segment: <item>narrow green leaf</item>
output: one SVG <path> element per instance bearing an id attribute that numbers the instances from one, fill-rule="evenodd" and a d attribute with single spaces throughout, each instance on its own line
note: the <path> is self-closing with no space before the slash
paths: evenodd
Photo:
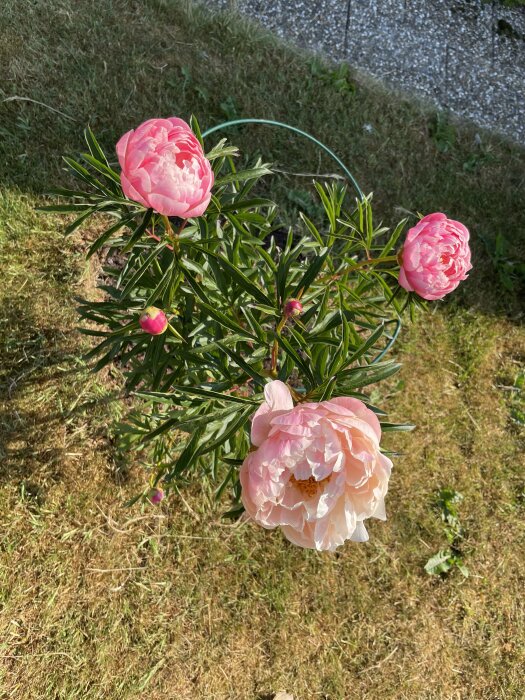
<path id="1" fill-rule="evenodd" d="M 258 287 L 240 270 L 224 256 L 207 249 L 200 245 L 192 243 L 192 247 L 202 252 L 207 257 L 216 259 L 222 266 L 246 292 L 260 303 L 273 307 L 271 299 Z"/>
<path id="2" fill-rule="evenodd" d="M 95 242 L 91 245 L 86 256 L 88 260 L 93 254 L 103 247 L 109 240 L 113 234 L 121 228 L 128 225 L 132 223 L 134 217 L 132 216 L 127 218 L 123 218 L 99 236 Z"/>
<path id="3" fill-rule="evenodd" d="M 276 333 L 271 334 L 277 339 L 278 343 L 294 362 L 299 369 L 301 369 L 311 384 L 315 385 L 315 380 L 311 369 L 299 353 L 284 336 Z"/>
<path id="4" fill-rule="evenodd" d="M 209 401 L 213 399 L 222 401 L 246 404 L 257 405 L 261 402 L 246 397 L 242 397 L 229 394 L 225 394 L 200 387 L 194 387 L 174 384 L 172 387 L 173 392 L 202 397 Z M 137 396 L 163 399 L 171 403 L 177 403 L 177 398 L 173 393 L 151 392 L 145 391 L 143 392 L 137 392 Z"/>
<path id="5" fill-rule="evenodd" d="M 166 242 L 161 242 L 151 251 L 137 271 L 131 277 L 124 288 L 121 293 L 121 299 L 125 299 L 130 293 L 148 269 L 153 261 L 167 244 Z"/>
<path id="6" fill-rule="evenodd" d="M 272 172 L 268 165 L 262 165 L 262 166 L 242 171 L 234 172 L 216 179 L 215 182 L 215 187 L 219 187 L 231 183 L 240 183 L 254 179 L 258 179 L 266 175 L 271 175 Z"/>
<path id="7" fill-rule="evenodd" d="M 376 329 L 358 348 L 348 359 L 345 363 L 345 367 L 355 362 L 363 356 L 369 350 L 373 347 L 382 336 L 384 331 L 384 325 L 382 324 L 376 328 Z"/>
<path id="8" fill-rule="evenodd" d="M 145 213 L 140 224 L 137 226 L 131 235 L 127 243 L 122 250 L 123 253 L 125 253 L 132 249 L 133 247 L 143 235 L 150 222 L 152 217 L 153 211 L 152 209 L 148 209 Z"/>
<path id="9" fill-rule="evenodd" d="M 111 189 L 106 186 L 96 178 L 83 166 L 70 157 L 64 156 L 63 159 L 79 178 L 102 193 L 111 197 L 114 194 Z"/>
<path id="10" fill-rule="evenodd" d="M 243 427 L 253 413 L 254 412 L 253 405 L 241 412 L 239 416 L 235 418 L 232 423 L 219 437 L 203 446 L 199 449 L 198 456 L 202 456 L 222 445 Z"/>
<path id="11" fill-rule="evenodd" d="M 384 257 L 393 249 L 397 242 L 408 220 L 407 218 L 400 221 L 394 230 L 388 241 L 380 253 L 379 257 Z"/>
<path id="12" fill-rule="evenodd" d="M 193 113 L 190 117 L 190 126 L 193 132 L 197 138 L 203 148 L 204 148 L 204 143 L 200 127 L 197 119 Z"/>
<path id="13" fill-rule="evenodd" d="M 223 350 L 237 365 L 240 368 L 254 380 L 256 384 L 264 388 L 267 382 L 266 382 L 265 378 L 261 375 L 244 360 L 240 355 L 229 348 L 225 345 L 220 342 L 218 344 Z"/>
<path id="14" fill-rule="evenodd" d="M 386 432 L 393 431 L 391 432 L 398 431 L 412 431 L 417 427 L 412 424 L 400 424 L 385 422 L 380 422 L 382 431 Z"/>
<path id="15" fill-rule="evenodd" d="M 291 295 L 294 298 L 305 293 L 317 276 L 329 254 L 329 249 L 323 249 L 323 251 L 312 260 L 309 264 L 301 279 L 294 289 Z"/>
<path id="16" fill-rule="evenodd" d="M 343 371 L 337 374 L 338 383 L 344 382 L 346 386 L 357 388 L 381 381 L 391 376 L 400 370 L 401 365 L 391 361 L 383 363 L 378 363 L 373 365 L 363 366 Z"/>
<path id="17" fill-rule="evenodd" d="M 191 466 L 198 456 L 199 443 L 204 431 L 204 427 L 194 432 L 178 458 L 173 468 L 169 471 L 164 480 L 169 483 L 182 474 L 185 470 Z"/>
<path id="18" fill-rule="evenodd" d="M 89 126 L 84 130 L 84 136 L 87 144 L 90 151 L 91 155 L 97 159 L 108 167 L 109 167 L 109 163 L 93 132 Z"/>
<path id="19" fill-rule="evenodd" d="M 121 192 L 121 183 L 119 175 L 111 168 L 90 154 L 82 153 L 81 157 L 98 172 L 111 181 L 111 188 L 117 193 Z M 118 185 L 115 189 L 114 185 Z"/>

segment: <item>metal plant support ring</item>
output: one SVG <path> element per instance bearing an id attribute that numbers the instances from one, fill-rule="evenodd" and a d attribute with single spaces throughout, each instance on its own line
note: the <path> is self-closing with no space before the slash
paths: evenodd
<path id="1" fill-rule="evenodd" d="M 272 120 L 249 118 L 243 118 L 222 123 L 207 130 L 201 136 L 205 138 L 213 133 L 226 128 L 244 124 L 257 124 L 273 126 L 283 128 L 306 138 L 314 143 L 328 154 L 338 165 L 351 183 L 360 199 L 364 199 L 364 195 L 355 178 L 342 161 L 332 150 L 320 141 L 310 134 L 296 127 L 287 124 Z"/>

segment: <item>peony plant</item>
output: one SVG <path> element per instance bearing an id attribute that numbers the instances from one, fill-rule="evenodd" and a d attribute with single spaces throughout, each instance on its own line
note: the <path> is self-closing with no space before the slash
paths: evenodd
<path id="1" fill-rule="evenodd" d="M 352 196 L 346 185 L 314 183 L 324 214 L 323 222 L 315 222 L 302 213 L 294 226 L 284 230 L 276 203 L 253 191 L 260 179 L 272 174 L 270 166 L 260 161 L 239 170 L 234 163 L 239 151 L 223 139 L 207 150 L 195 118 L 190 125 L 176 118 L 150 120 L 123 135 L 115 147 L 121 172 L 114 169 L 89 128 L 85 134 L 89 152 L 64 161 L 85 186 L 83 190 L 57 189 L 60 202 L 46 209 L 78 215 L 65 229 L 69 234 L 94 215 L 103 216 L 107 227 L 90 245 L 87 257 L 99 256 L 102 266 L 98 286 L 104 298 L 80 300 L 81 331 L 97 340 L 87 357 L 96 372 L 112 362 L 119 364 L 135 405 L 121 429 L 121 446 L 142 461 L 149 471 L 149 482 L 133 501 L 157 505 L 182 485 L 203 478 L 214 484 L 217 499 L 230 487 L 234 506 L 226 514 L 235 518 L 242 513 L 267 529 L 280 528 L 286 538 L 299 546 L 331 551 L 349 540 L 367 540 L 366 519 L 385 518 L 385 501 L 392 465 L 389 452 L 381 446 L 382 432 L 412 428 L 387 422 L 384 411 L 371 404 L 366 388 L 391 377 L 401 366 L 387 356 L 398 334 L 405 309 L 425 308 L 425 300 L 439 299 L 455 289 L 471 268 L 468 229 L 438 212 L 424 217 L 407 232 L 404 245 L 395 252 L 408 220 L 402 220 L 392 231 L 374 223 L 370 196 Z"/>

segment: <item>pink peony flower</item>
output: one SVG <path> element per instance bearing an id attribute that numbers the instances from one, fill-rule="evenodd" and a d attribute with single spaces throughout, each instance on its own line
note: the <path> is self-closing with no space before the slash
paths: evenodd
<path id="1" fill-rule="evenodd" d="M 125 196 L 163 215 L 185 218 L 200 216 L 204 213 L 210 201 L 214 177 L 209 161 L 205 157 L 201 145 L 186 122 L 174 117 L 166 119 L 150 119 L 122 136 L 115 147 L 122 170 L 121 175 L 121 183 Z"/>
<path id="2" fill-rule="evenodd" d="M 154 335 L 160 335 L 164 333 L 168 326 L 168 321 L 164 312 L 156 307 L 151 306 L 146 308 L 139 318 L 139 326 L 147 333 Z"/>
<path id="3" fill-rule="evenodd" d="M 251 438 L 256 449 L 248 454 L 241 468 L 242 501 L 249 516 L 262 526 L 270 529 L 280 526 L 287 539 L 302 547 L 333 551 L 347 540 L 366 541 L 368 536 L 363 520 L 372 517 L 386 519 L 384 504 L 392 463 L 379 449 L 381 431 L 377 416 L 358 399 L 346 397 L 336 398 L 318 403 L 302 403 L 294 406 L 288 387 L 280 381 L 272 381 L 265 388 L 265 402 L 257 411 L 252 419 Z"/>
<path id="4" fill-rule="evenodd" d="M 303 311 L 303 305 L 299 300 L 295 299 L 291 299 L 286 302 L 284 309 L 284 315 L 287 317 L 295 317 L 300 315 Z"/>
<path id="5" fill-rule="evenodd" d="M 417 225 L 409 230 L 400 257 L 400 266 L 399 284 L 408 291 L 414 291 L 423 298 L 429 300 L 441 299 L 456 288 L 462 280 L 467 278 L 467 272 L 472 268 L 469 244 L 469 233 L 466 227 L 459 222 L 449 219 L 442 213 L 433 213 L 422 218 Z"/>

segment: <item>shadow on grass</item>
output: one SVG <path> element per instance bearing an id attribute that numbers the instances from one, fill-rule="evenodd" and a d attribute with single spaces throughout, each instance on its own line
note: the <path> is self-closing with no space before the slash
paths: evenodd
<path id="1" fill-rule="evenodd" d="M 79 336 L 71 327 L 42 323 L 42 316 L 36 303 L 29 303 L 25 287 L 18 296 L 14 293 L 3 307 L 3 324 L 6 330 L 0 350 L 0 484 L 14 481 L 30 485 L 30 490 L 37 490 L 41 499 L 45 483 L 60 480 L 71 446 L 83 439 L 92 443 L 107 443 L 113 427 L 107 422 L 113 411 L 107 409 L 121 398 L 121 393 L 110 380 L 104 386 L 92 375 L 79 358 Z M 83 417 L 89 413 L 89 430 Z M 39 301 L 45 301 L 42 294 Z"/>

